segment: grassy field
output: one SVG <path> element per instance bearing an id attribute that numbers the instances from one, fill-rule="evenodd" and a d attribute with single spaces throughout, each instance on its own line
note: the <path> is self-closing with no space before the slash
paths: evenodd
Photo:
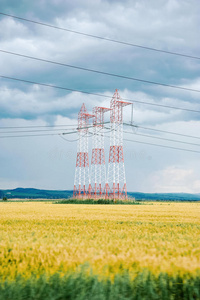
<path id="1" fill-rule="evenodd" d="M 0 299 L 118 299 L 200 299 L 200 203 L 146 203 L 142 205 L 88 205 L 58 204 L 34 202 L 14 203 L 0 203 Z M 59 298 L 58 291 L 54 298 L 42 293 L 52 289 L 54 285 L 59 286 L 63 296 Z M 28 293 L 25 298 L 20 298 L 25 292 Z M 70 285 L 67 290 L 60 287 Z M 71 296 L 66 296 L 68 292 L 71 288 Z M 75 290 L 80 292 L 75 296 Z"/>

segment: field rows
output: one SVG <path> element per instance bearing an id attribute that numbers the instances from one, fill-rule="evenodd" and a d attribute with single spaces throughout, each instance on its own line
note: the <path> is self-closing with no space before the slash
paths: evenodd
<path id="1" fill-rule="evenodd" d="M 169 275 L 180 274 L 195 274 L 200 271 L 200 203 L 151 203 L 143 205 L 69 205 L 46 203 L 35 203 L 0 203 L 0 270 L 1 278 L 15 278 L 19 273 L 27 278 L 34 274 L 40 275 L 44 273 L 51 275 L 57 272 L 63 274 L 69 271 L 78 271 L 82 265 L 89 265 L 95 274 L 111 277 L 126 270 L 133 276 L 138 272 L 146 269 L 155 274 L 166 271 Z"/>

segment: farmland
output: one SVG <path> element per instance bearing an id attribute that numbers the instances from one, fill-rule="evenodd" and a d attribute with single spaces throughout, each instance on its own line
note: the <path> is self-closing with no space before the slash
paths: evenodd
<path id="1" fill-rule="evenodd" d="M 181 280 L 183 288 L 194 286 L 191 292 L 196 298 L 190 299 L 198 299 L 200 291 L 195 285 L 199 288 L 200 256 L 200 203 L 177 203 L 147 202 L 142 205 L 88 205 L 60 204 L 35 202 L 11 203 L 0 203 L 0 271 L 2 295 L 5 291 L 5 283 L 12 286 L 19 281 L 37 285 L 37 280 L 44 280 L 46 284 L 56 277 L 59 282 L 65 281 L 75 275 L 80 276 L 79 283 L 84 277 L 88 279 L 96 278 L 98 285 L 108 280 L 112 287 L 119 276 L 131 282 L 143 274 L 150 274 L 152 282 L 157 280 L 161 275 L 170 280 Z"/>

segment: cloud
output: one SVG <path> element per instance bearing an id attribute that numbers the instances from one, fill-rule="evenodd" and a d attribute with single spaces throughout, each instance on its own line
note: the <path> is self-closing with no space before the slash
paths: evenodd
<path id="1" fill-rule="evenodd" d="M 112 97 L 112 92 L 108 91 L 101 93 L 101 95 L 106 97 L 100 97 L 93 95 L 89 95 L 76 92 L 66 92 L 61 94 L 52 88 L 44 87 L 34 84 L 36 85 L 28 85 L 24 91 L 16 88 L 15 89 L 11 89 L 5 85 L 0 91 L 0 116 L 3 118 L 8 118 L 13 117 L 13 118 L 36 119 L 41 116 L 45 117 L 54 115 L 69 116 L 76 116 L 83 102 L 85 102 L 87 108 L 91 113 L 93 106 L 101 106 L 110 107 L 110 100 Z M 180 105 L 179 100 L 171 98 L 161 98 L 159 103 L 152 97 L 145 93 L 139 92 L 132 92 L 128 90 L 120 91 L 121 99 L 129 99 L 133 101 L 133 119 L 136 124 L 140 125 L 144 124 L 153 125 L 165 123 L 174 122 L 178 119 L 179 121 L 183 120 L 188 121 L 199 119 L 198 114 L 190 113 L 185 113 L 187 112 L 171 109 L 163 109 L 159 107 L 143 104 L 142 102 L 165 105 L 174 106 Z M 124 109 L 124 121 L 129 122 L 131 119 L 131 106 Z M 181 101 L 181 108 L 187 107 L 184 101 Z M 198 109 L 198 104 L 194 104 L 192 108 L 190 104 L 190 108 Z M 135 102 L 133 100 L 140 101 L 142 103 Z M 110 95 L 110 99 L 106 98 Z"/>
<path id="2" fill-rule="evenodd" d="M 198 185 L 199 181 L 197 175 L 193 169 L 184 169 L 179 167 L 173 166 L 169 166 L 162 170 L 157 172 L 156 171 L 152 180 L 154 183 L 154 188 L 159 192 L 172 192 L 176 193 L 180 192 L 191 193 L 199 193 L 199 187 Z"/>
<path id="3" fill-rule="evenodd" d="M 83 1 L 45 0 L 38 2 L 21 1 L 16 6 L 16 1 L 2 1 L 2 11 L 30 19 L 81 32 L 168 51 L 185 53 L 194 56 L 199 56 L 200 51 L 199 38 L 200 19 L 198 13 L 200 5 L 196 0 L 140 1 L 117 1 L 113 0 Z M 198 60 L 190 59 L 110 42 L 56 29 L 1 16 L 0 21 L 0 49 L 60 62 L 141 79 L 196 89 L 200 89 L 200 81 L 199 77 L 200 65 Z M 125 79 L 91 73 L 1 53 L 0 65 L 1 74 L 8 76 L 75 89 L 112 96 L 117 87 L 122 98 L 199 110 L 199 94 Z M 76 142 L 63 141 L 59 136 L 46 137 L 1 139 L 0 157 L 1 171 L 4 175 L 1 180 L 3 186 L 28 186 L 46 188 L 71 188 L 73 184 L 73 173 L 76 155 Z M 90 113 L 94 105 L 109 107 L 110 99 L 96 96 L 58 90 L 37 85 L 31 85 L 10 80 L 0 79 L 0 126 L 25 126 L 65 125 L 76 124 L 78 111 L 84 101 Z M 126 141 L 124 151 L 126 155 L 125 161 L 126 165 L 128 190 L 152 191 L 165 190 L 175 191 L 198 190 L 199 179 L 199 163 L 197 154 L 185 153 Z M 199 114 L 135 103 L 133 118 L 135 124 L 158 129 L 199 136 Z M 168 142 L 126 133 L 125 137 L 133 140 L 182 147 L 186 147 L 182 144 Z M 131 122 L 131 105 L 124 108 L 124 122 Z M 178 139 L 179 137 L 149 131 L 148 134 L 162 137 Z M 139 129 L 138 133 L 147 133 L 147 131 Z M 190 148 L 198 150 L 198 145 Z M 68 151 L 72 151 L 72 155 L 68 157 Z M 108 151 L 109 137 L 106 146 Z M 68 138 L 76 140 L 76 136 Z M 109 120 L 108 113 L 105 120 Z M 186 141 L 186 137 L 180 139 Z"/>

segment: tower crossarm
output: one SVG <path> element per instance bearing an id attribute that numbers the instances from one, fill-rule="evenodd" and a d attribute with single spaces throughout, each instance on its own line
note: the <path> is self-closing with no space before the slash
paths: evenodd
<path id="1" fill-rule="evenodd" d="M 123 107 L 128 105 L 132 104 L 132 102 L 128 102 L 120 100 L 117 100 L 116 103 L 117 103 Z"/>

